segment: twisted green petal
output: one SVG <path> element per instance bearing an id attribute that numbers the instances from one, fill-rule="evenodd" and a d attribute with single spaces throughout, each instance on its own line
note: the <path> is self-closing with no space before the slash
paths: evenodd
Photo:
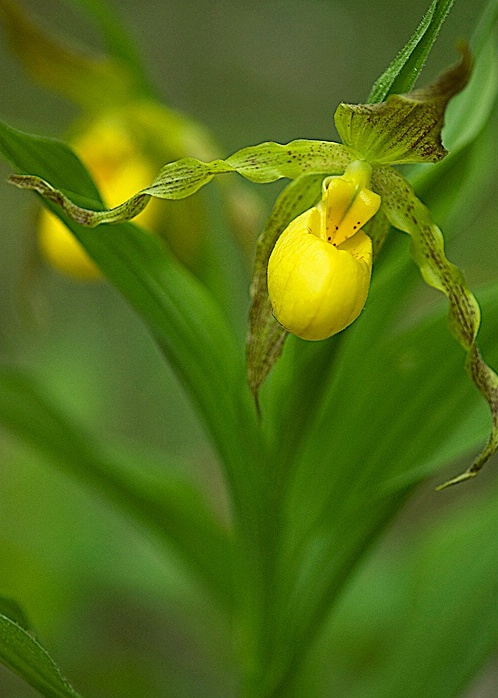
<path id="1" fill-rule="evenodd" d="M 444 241 L 442 233 L 432 220 L 428 210 L 415 195 L 411 185 L 396 171 L 389 167 L 375 169 L 372 178 L 372 187 L 382 198 L 382 209 L 391 224 L 395 227 L 410 234 L 412 242 L 412 255 L 419 267 L 425 281 L 431 286 L 444 293 L 449 301 L 449 324 L 451 332 L 467 353 L 465 365 L 470 377 L 488 403 L 492 417 L 492 429 L 488 443 L 472 465 L 463 473 L 440 486 L 440 489 L 475 477 L 488 460 L 498 451 L 498 376 L 482 359 L 476 341 L 480 320 L 480 310 L 476 299 L 467 286 L 465 279 L 461 271 L 447 260 L 444 250 Z"/>
<path id="2" fill-rule="evenodd" d="M 138 215 L 147 205 L 151 197 L 174 200 L 183 199 L 195 193 L 219 174 L 235 172 L 256 183 L 267 183 L 283 178 L 295 179 L 304 174 L 328 174 L 344 170 L 355 157 L 355 153 L 345 146 L 329 141 L 296 140 L 286 145 L 270 142 L 242 149 L 225 160 L 219 159 L 206 163 L 194 158 L 185 158 L 164 166 L 152 184 L 139 192 L 122 204 L 110 210 L 96 211 L 77 206 L 66 194 L 56 189 L 48 182 L 34 175 L 12 175 L 9 181 L 19 187 L 33 190 L 60 206 L 74 220 L 81 225 L 92 227 L 105 223 L 112 223 L 130 220 Z"/>

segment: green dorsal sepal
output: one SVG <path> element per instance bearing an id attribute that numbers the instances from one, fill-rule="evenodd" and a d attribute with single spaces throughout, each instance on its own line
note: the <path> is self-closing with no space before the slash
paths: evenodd
<path id="1" fill-rule="evenodd" d="M 431 85 L 403 95 L 392 95 L 385 102 L 360 105 L 340 104 L 335 113 L 335 124 L 344 144 L 358 152 L 369 162 L 376 165 L 431 162 L 439 162 L 447 153 L 441 142 L 441 133 L 444 123 L 444 114 L 450 99 L 465 87 L 470 77 L 472 61 L 470 52 L 465 44 L 460 47 L 462 58 L 460 63 L 445 72 Z"/>

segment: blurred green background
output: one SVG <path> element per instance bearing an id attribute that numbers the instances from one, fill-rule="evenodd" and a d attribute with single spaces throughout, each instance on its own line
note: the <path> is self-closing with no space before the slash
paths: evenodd
<path id="1" fill-rule="evenodd" d="M 45 642 L 76 687 L 86 696 L 139 697 L 234 696 L 227 627 L 183 574 L 176 561 L 80 486 L 7 435 L 0 434 L 0 592 L 13 596 L 23 605 Z M 286 141 L 303 137 L 334 140 L 333 114 L 338 101 L 364 102 L 373 83 L 419 23 L 429 0 L 299 0 L 255 1 L 125 0 L 115 3 L 139 45 L 150 74 L 168 104 L 189 114 L 210 128 L 225 153 L 266 140 Z M 47 269 L 34 281 L 26 273 L 36 208 L 35 200 L 5 183 L 10 168 L 0 161 L 1 242 L 0 269 L 0 357 L 3 363 L 31 368 L 56 401 L 101 436 L 146 443 L 145 449 L 167 450 L 178 458 L 179 466 L 191 469 L 221 508 L 223 492 L 213 453 L 179 386 L 139 321 L 107 284 L 88 285 L 72 282 Z M 0 38 L 0 117 L 13 125 L 42 134 L 61 136 L 79 114 L 75 106 L 31 83 Z M 471 287 L 497 277 L 496 181 L 489 181 L 489 191 L 480 192 L 479 207 L 457 222 L 462 232 L 448 248 L 449 258 L 464 268 Z M 479 0 L 457 0 L 422 76 L 425 83 L 456 60 L 456 40 L 469 36 L 483 2 Z M 23 4 L 61 34 L 99 49 L 101 43 L 94 26 L 68 1 L 24 0 Z M 39 694 L 0 667 L 0 697 L 25 698 Z M 497 670 L 489 667 L 465 698 L 496 697 Z M 267 211 L 280 184 L 258 188 Z M 409 528 L 402 520 L 391 536 L 395 543 Z M 425 514 L 433 502 L 432 495 L 419 503 Z M 208 644 L 202 629 L 208 622 L 213 632 Z M 35 309 L 36 321 L 26 311 L 27 297 Z M 465 492 L 450 494 L 450 499 L 469 496 Z"/>

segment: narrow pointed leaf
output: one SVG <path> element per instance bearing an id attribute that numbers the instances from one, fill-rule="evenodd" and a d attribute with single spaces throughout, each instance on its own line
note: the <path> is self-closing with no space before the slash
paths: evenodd
<path id="1" fill-rule="evenodd" d="M 439 162 L 447 153 L 441 142 L 441 131 L 443 127 L 445 110 L 451 98 L 462 90 L 469 80 L 471 69 L 471 57 L 468 48 L 462 47 L 462 61 L 444 73 L 430 86 L 416 90 L 407 94 L 390 96 L 383 103 L 356 105 L 340 104 L 335 113 L 335 123 L 342 140 L 348 146 L 361 153 L 363 157 L 373 164 L 395 164 L 425 162 Z"/>
<path id="2" fill-rule="evenodd" d="M 8 605 L 4 602 L 0 606 L 0 661 L 41 693 L 48 698 L 79 698 L 79 694 L 72 688 L 46 650 L 19 621 L 19 609 L 11 616 L 6 613 Z"/>
<path id="3" fill-rule="evenodd" d="M 466 368 L 472 380 L 488 403 L 492 417 L 492 430 L 488 444 L 466 472 L 445 484 L 453 484 L 474 477 L 498 449 L 498 376 L 482 359 L 476 341 L 480 320 L 480 310 L 475 298 L 468 288 L 461 271 L 446 259 L 442 233 L 432 220 L 428 210 L 415 196 L 412 188 L 401 175 L 391 168 L 376 169 L 373 179 L 373 185 L 382 197 L 384 211 L 393 226 L 411 235 L 412 244 L 412 254 L 426 282 L 446 295 L 450 304 L 449 319 L 450 329 L 467 353 Z"/>
<path id="4" fill-rule="evenodd" d="M 64 143 L 57 139 L 38 136 L 24 133 L 0 121 L 0 151 L 5 158 L 13 167 L 25 171 L 30 167 L 44 173 L 46 177 L 57 181 L 64 172 L 65 183 L 69 191 L 81 190 L 85 194 L 80 194 L 89 202 L 93 202 L 103 207 L 103 202 L 93 181 L 86 169 L 72 150 Z"/>
<path id="5" fill-rule="evenodd" d="M 176 261 L 157 238 L 131 225 L 103 226 L 97 231 L 89 230 L 64 217 L 64 221 L 104 272 L 145 322 L 173 367 L 196 406 L 222 458 L 237 510 L 244 509 L 247 515 L 246 521 L 256 526 L 257 511 L 249 506 L 250 491 L 259 485 L 264 472 L 260 456 L 256 458 L 255 451 L 261 454 L 255 411 L 245 382 L 243 352 L 221 310 L 206 289 Z M 93 186 L 87 186 L 88 176 L 79 161 L 59 142 L 25 134 L 0 124 L 0 148 L 21 172 L 32 171 L 48 178 L 61 165 L 53 180 L 58 186 L 63 186 L 90 200 L 95 210 L 101 204 L 95 196 Z"/>
<path id="6" fill-rule="evenodd" d="M 374 84 L 368 99 L 368 103 L 384 101 L 389 94 L 398 94 L 410 91 L 423 67 L 431 49 L 452 7 L 454 0 L 433 0 L 427 11 L 416 30 L 394 60 Z"/>
<path id="7" fill-rule="evenodd" d="M 342 172 L 353 158 L 352 152 L 340 144 L 324 141 L 297 140 L 285 145 L 270 142 L 247 148 L 237 152 L 225 160 L 217 160 L 207 163 L 191 158 L 186 158 L 164 166 L 153 183 L 119 206 L 107 211 L 97 211 L 80 207 L 59 189 L 41 177 L 33 175 L 15 175 L 10 178 L 11 183 L 19 187 L 34 190 L 63 209 L 71 219 L 82 225 L 94 227 L 103 223 L 113 223 L 132 219 L 144 209 L 151 197 L 176 200 L 190 196 L 211 181 L 215 175 L 236 172 L 255 183 L 267 183 L 283 178 L 295 179 L 303 174 L 334 173 L 339 166 Z"/>
<path id="8" fill-rule="evenodd" d="M 13 369 L 0 368 L 0 426 L 9 430 L 71 476 L 75 476 L 146 530 L 151 531 L 170 547 L 186 567 L 211 594 L 226 605 L 231 596 L 231 545 L 228 533 L 214 515 L 201 493 L 194 485 L 174 464 L 174 459 L 167 455 L 158 463 L 141 448 L 122 447 L 100 442 L 47 397 L 44 390 L 31 377 Z"/>

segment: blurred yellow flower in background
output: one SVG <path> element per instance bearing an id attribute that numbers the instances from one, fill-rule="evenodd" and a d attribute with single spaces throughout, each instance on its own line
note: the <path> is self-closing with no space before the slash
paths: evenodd
<path id="1" fill-rule="evenodd" d="M 113 207 L 123 202 L 152 181 L 156 173 L 154 165 L 140 150 L 136 141 L 119 114 L 109 114 L 98 118 L 78 136 L 72 141 L 72 147 L 86 166 L 96 183 L 107 205 Z M 60 219 L 47 209 L 43 209 L 40 214 L 38 230 L 38 245 L 42 258 L 59 271 L 74 278 L 89 280 L 100 278 L 100 271 L 78 241 Z M 137 223 L 147 229 L 153 229 L 157 219 L 157 202 L 152 201 L 136 219 Z"/>

